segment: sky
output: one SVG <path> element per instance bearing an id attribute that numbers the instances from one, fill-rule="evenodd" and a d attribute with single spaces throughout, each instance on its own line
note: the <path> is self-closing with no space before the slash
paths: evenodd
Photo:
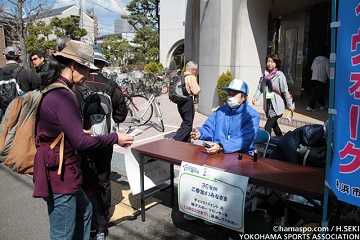
<path id="1" fill-rule="evenodd" d="M 80 0 L 76 1 L 72 0 L 56 0 L 55 3 L 54 8 L 62 7 L 71 5 L 76 4 L 74 5 L 80 6 L 80 1 L 82 1 L 82 6 L 84 13 L 87 10 L 85 9 L 94 8 L 95 16 L 99 17 L 98 18 L 98 22 L 99 36 L 107 34 L 111 34 L 114 33 L 114 20 L 119 19 L 122 14 L 124 14 L 124 10 L 126 9 L 126 5 L 132 0 Z M 120 3 L 121 7 L 117 4 Z"/>
<path id="2" fill-rule="evenodd" d="M 23 9 L 25 13 L 39 5 L 40 2 L 44 7 L 53 5 L 53 8 L 57 8 L 74 5 L 80 6 L 80 2 L 82 1 L 82 7 L 84 12 L 86 12 L 86 9 L 94 8 L 94 13 L 98 18 L 98 22 L 99 36 L 107 34 L 114 34 L 114 20 L 119 19 L 126 12 L 126 7 L 132 0 L 72 0 L 30 0 L 25 2 L 25 5 L 23 5 Z M 0 0 L 0 6 L 7 8 L 11 12 L 16 12 L 17 10 L 11 2 L 17 3 L 16 1 L 4 0 Z M 120 8 L 119 3 L 121 6 Z"/>

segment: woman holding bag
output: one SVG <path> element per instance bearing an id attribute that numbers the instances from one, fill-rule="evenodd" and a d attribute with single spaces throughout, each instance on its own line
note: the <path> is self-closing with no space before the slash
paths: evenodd
<path id="1" fill-rule="evenodd" d="M 285 75 L 279 70 L 281 62 L 276 54 L 269 54 L 266 58 L 265 62 L 266 64 L 266 68 L 264 76 L 260 78 L 258 86 L 252 100 L 252 105 L 257 101 L 261 94 L 263 94 L 263 108 L 268 118 L 264 128 L 271 136 L 271 129 L 273 129 L 276 136 L 282 136 L 282 132 L 277 122 L 278 119 L 281 118 L 285 110 L 285 104 L 284 99 L 286 102 L 287 108 L 293 112 L 295 108 L 291 95 L 288 90 L 288 87 Z"/>

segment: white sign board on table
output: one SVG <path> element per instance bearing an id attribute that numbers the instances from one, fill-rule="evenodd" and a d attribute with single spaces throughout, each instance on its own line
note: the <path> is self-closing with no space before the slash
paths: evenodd
<path id="1" fill-rule="evenodd" d="M 208 166 L 201 166 L 185 162 L 182 162 L 179 176 L 178 189 L 178 196 L 179 210 L 183 212 L 208 221 L 240 232 L 244 232 L 244 210 L 246 194 L 246 190 L 249 178 L 243 176 L 230 173 L 217 169 L 212 168 Z"/>
<path id="2" fill-rule="evenodd" d="M 157 160 L 150 157 L 144 157 L 144 190 L 147 190 L 160 184 L 166 182 L 170 180 L 170 164 L 163 161 Z M 140 185 L 140 170 L 139 166 L 140 158 L 139 153 L 128 148 L 126 149 L 124 154 L 126 171 L 130 187 L 132 191 L 133 195 L 141 192 Z"/>

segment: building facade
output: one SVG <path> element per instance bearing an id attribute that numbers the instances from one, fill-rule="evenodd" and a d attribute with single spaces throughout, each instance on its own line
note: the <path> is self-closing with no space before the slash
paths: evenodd
<path id="1" fill-rule="evenodd" d="M 121 19 L 116 19 L 114 22 L 114 34 L 117 35 L 115 34 L 121 35 L 123 39 L 125 39 L 131 43 L 135 36 L 136 31 L 134 27 L 128 23 L 129 22 L 125 19 L 119 18 Z"/>
<path id="2" fill-rule="evenodd" d="M 98 34 L 97 23 L 97 18 L 93 15 L 94 11 L 90 9 L 89 9 L 86 14 L 84 11 L 81 11 L 81 16 L 79 26 L 87 31 L 87 35 L 81 38 L 82 42 L 84 42 L 88 44 L 93 44 Z M 70 5 L 72 6 L 68 6 L 50 10 L 51 11 L 46 11 L 41 14 L 37 20 L 39 21 L 43 21 L 47 24 L 49 24 L 54 17 L 63 18 L 70 17 L 74 17 L 79 18 L 80 14 L 79 13 L 79 7 L 75 5 Z M 54 39 L 58 37 L 57 36 L 53 34 L 49 36 L 50 39 Z"/>
<path id="3" fill-rule="evenodd" d="M 114 21 L 114 33 L 116 34 L 131 33 L 135 33 L 135 28 L 131 25 L 128 23 L 127 19 L 119 18 Z"/>
<path id="4" fill-rule="evenodd" d="M 175 1 L 169 0 L 161 0 L 159 4 L 160 11 L 160 63 L 162 63 L 164 67 L 169 67 L 170 61 L 175 60 L 178 67 L 183 59 L 184 61 L 184 50 L 185 28 L 185 20 L 186 14 L 187 0 L 179 0 Z"/>

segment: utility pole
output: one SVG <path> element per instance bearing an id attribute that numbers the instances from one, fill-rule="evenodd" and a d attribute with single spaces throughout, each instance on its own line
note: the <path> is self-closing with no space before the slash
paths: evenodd
<path id="1" fill-rule="evenodd" d="M 82 8 L 82 0 L 79 0 L 79 28 L 82 29 L 83 27 L 83 23 Z M 80 36 L 80 41 L 82 41 L 82 39 Z"/>

